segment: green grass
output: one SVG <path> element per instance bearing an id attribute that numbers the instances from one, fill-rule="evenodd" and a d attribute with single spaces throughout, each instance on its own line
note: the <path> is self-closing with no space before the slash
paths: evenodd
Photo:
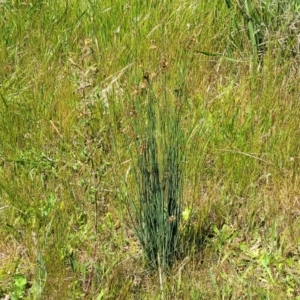
<path id="1" fill-rule="evenodd" d="M 0 287 L 0 298 L 25 299 L 300 299 L 300 265 L 299 120 L 300 116 L 299 49 L 299 1 L 282 1 L 282 6 L 272 1 L 250 1 L 132 1 L 35 1 L 2 1 L 0 5 Z M 161 170 L 176 173 L 177 165 L 167 163 L 169 147 L 176 144 L 173 139 L 171 112 L 180 107 L 180 132 L 184 137 L 182 141 L 181 180 L 180 203 L 185 214 L 179 222 L 177 250 L 179 254 L 171 267 L 161 272 L 149 267 L 143 247 L 135 230 L 136 221 L 131 204 L 137 204 L 142 194 L 135 173 L 141 145 L 137 138 L 153 120 L 144 108 L 151 92 L 159 116 L 153 135 L 158 143 L 157 161 Z M 164 186 L 172 183 L 159 176 L 158 183 Z M 146 159 L 144 168 L 152 162 Z"/>

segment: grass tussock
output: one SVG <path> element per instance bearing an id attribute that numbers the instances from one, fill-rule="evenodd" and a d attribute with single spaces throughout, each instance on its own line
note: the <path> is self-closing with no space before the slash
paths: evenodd
<path id="1" fill-rule="evenodd" d="M 0 299 L 7 299 L 230 299 L 300 299 L 300 265 L 299 122 L 299 1 L 156 1 L 125 3 L 121 1 L 35 1 L 0 1 Z"/>
<path id="2" fill-rule="evenodd" d="M 165 269 L 170 267 L 179 253 L 179 230 L 182 207 L 182 171 L 184 144 L 183 133 L 180 127 L 180 107 L 177 107 L 165 98 L 161 100 L 156 98 L 151 92 L 151 88 L 149 87 L 145 103 L 143 103 L 143 97 L 136 97 L 135 114 L 133 128 L 133 139 L 135 139 L 135 150 L 136 162 L 133 167 L 135 181 L 137 186 L 137 193 L 138 201 L 129 201 L 128 207 L 133 206 L 133 223 L 146 256 L 149 263 L 157 268 Z"/>

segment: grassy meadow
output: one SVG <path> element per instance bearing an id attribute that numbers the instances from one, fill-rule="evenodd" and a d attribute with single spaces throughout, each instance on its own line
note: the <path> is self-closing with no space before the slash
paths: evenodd
<path id="1" fill-rule="evenodd" d="M 0 2 L 0 299 L 300 299 L 300 75 L 300 2 L 267 0 L 198 1 L 194 0 L 135 1 L 59 0 L 5 0 Z M 161 268 L 160 250 L 154 252 L 155 267 L 146 259 L 158 229 L 164 231 L 166 223 L 173 235 L 171 253 L 176 252 L 176 257 L 167 268 Z M 165 222 L 165 195 L 174 200 L 173 212 L 167 215 L 169 222 Z M 162 201 L 162 210 L 153 210 L 152 193 Z M 151 203 L 142 211 L 145 197 Z M 159 185 L 159 195 L 152 189 L 152 185 Z M 155 168 L 164 174 L 155 177 Z"/>

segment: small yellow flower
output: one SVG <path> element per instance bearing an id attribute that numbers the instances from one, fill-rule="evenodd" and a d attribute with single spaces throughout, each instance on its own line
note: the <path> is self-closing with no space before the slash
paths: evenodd
<path id="1" fill-rule="evenodd" d="M 191 209 L 188 207 L 186 207 L 184 211 L 182 213 L 182 217 L 184 221 L 188 221 L 190 219 L 191 213 Z"/>

